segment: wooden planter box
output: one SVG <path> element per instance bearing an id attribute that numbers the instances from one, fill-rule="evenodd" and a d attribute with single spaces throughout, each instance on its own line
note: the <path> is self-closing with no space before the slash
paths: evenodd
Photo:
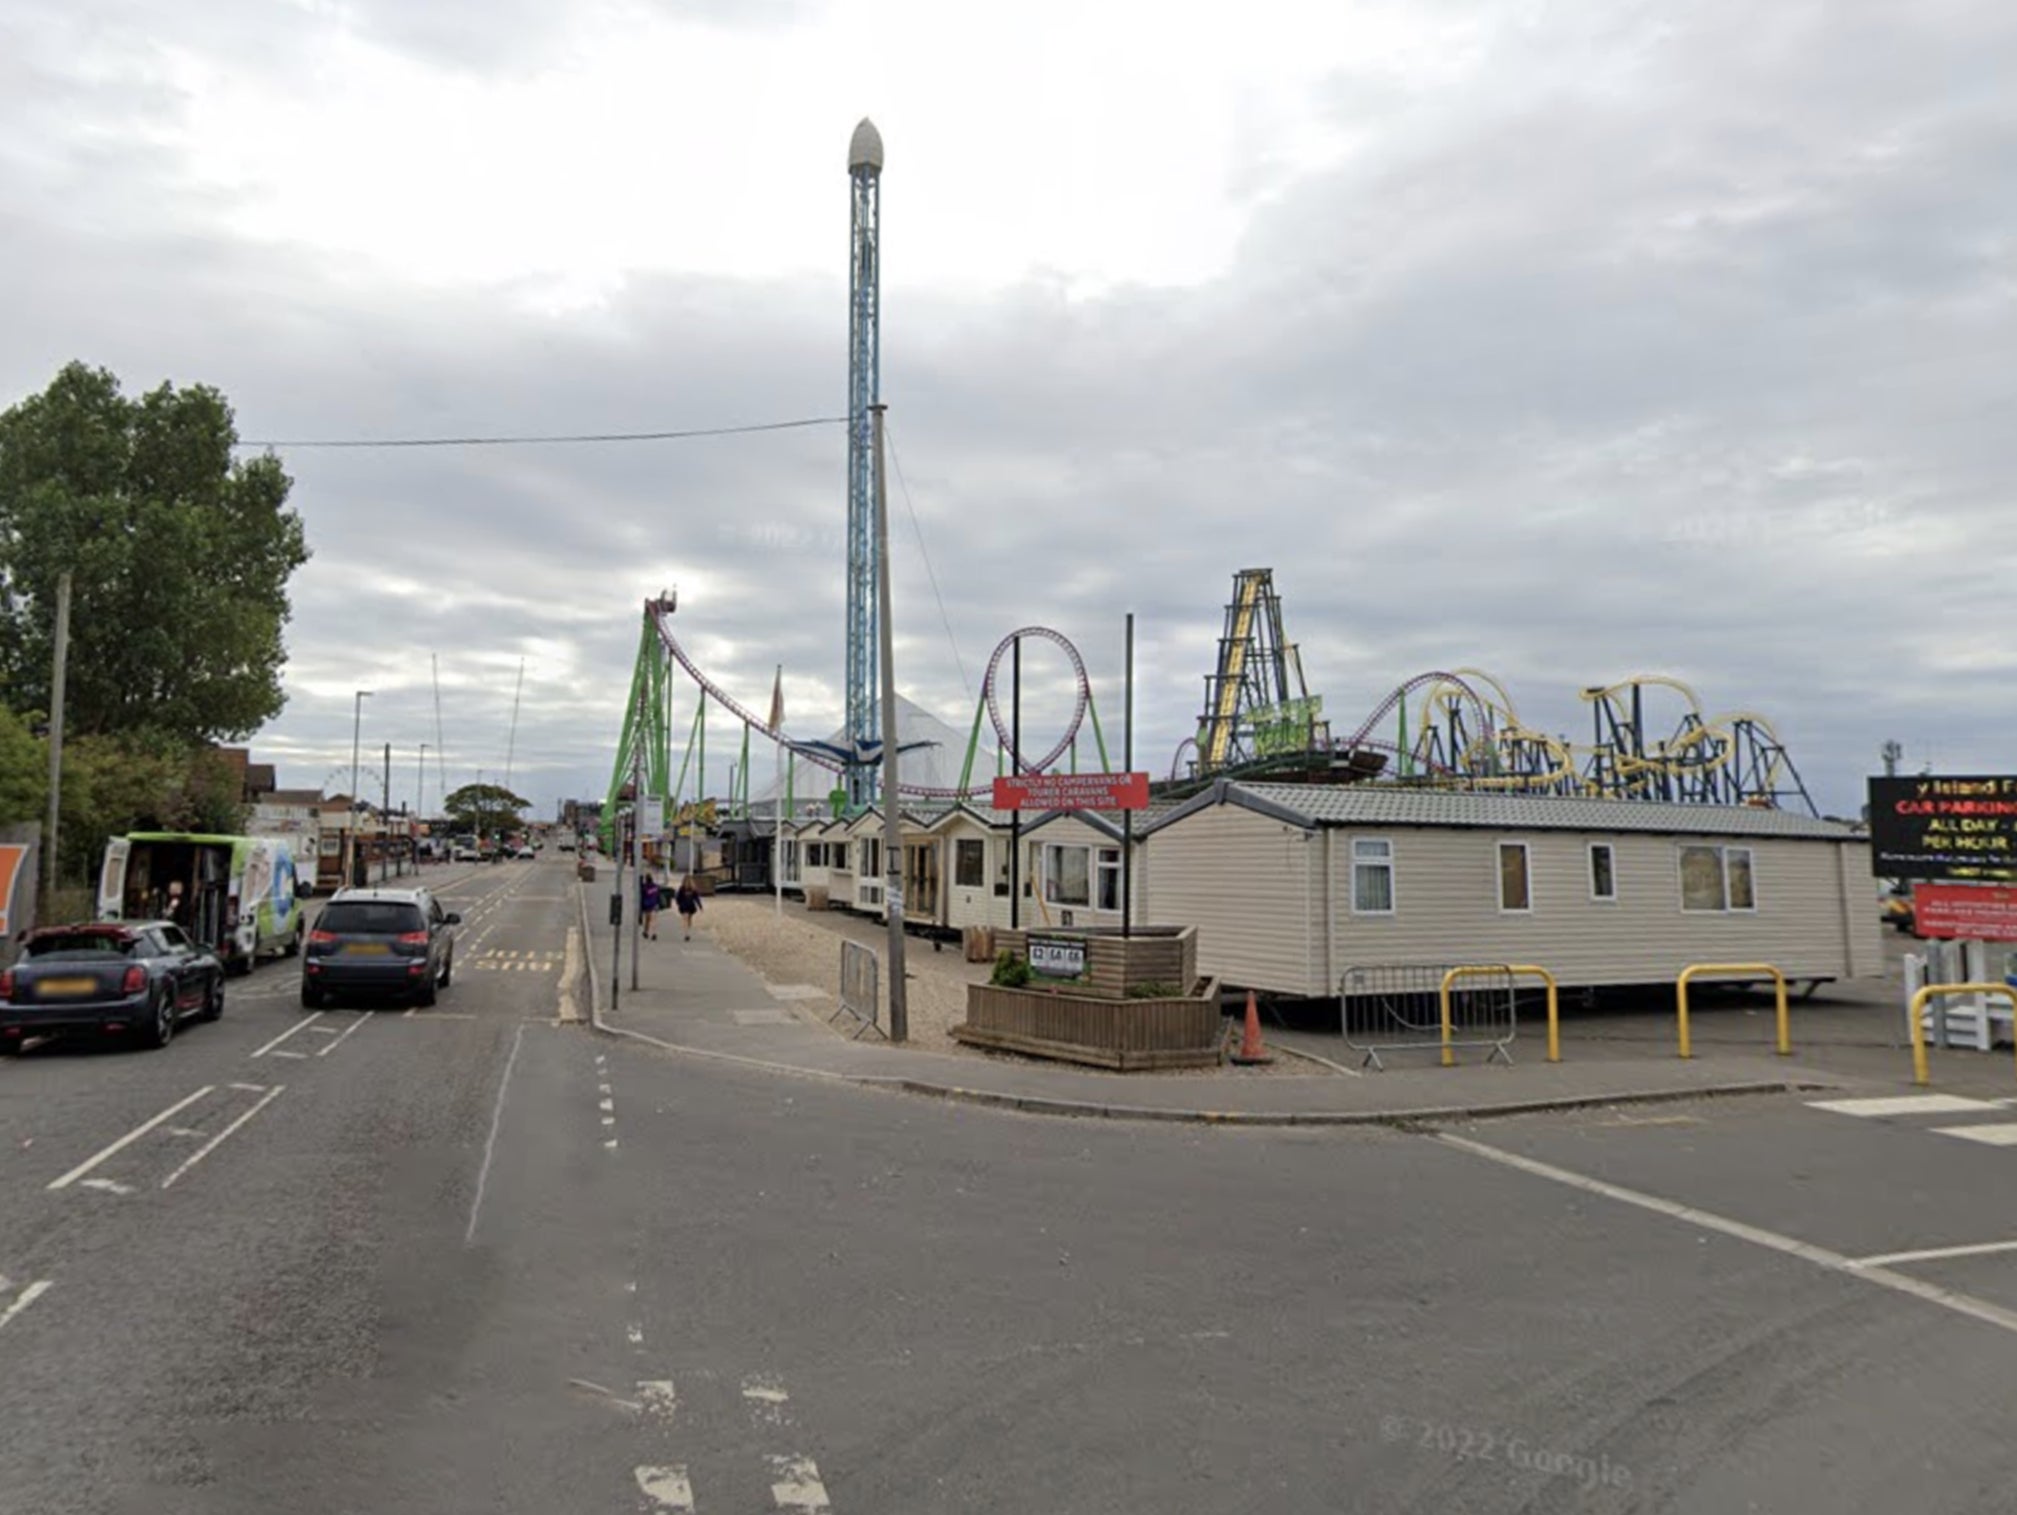
<path id="1" fill-rule="evenodd" d="M 1225 1033 L 1216 980 L 1206 980 L 1196 995 L 1168 998 L 1126 999 L 1095 997 L 1066 990 L 968 985 L 967 1019 L 951 1033 L 964 1044 L 1073 1061 L 1123 1071 L 1216 1065 L 1220 1062 Z"/>
<path id="2" fill-rule="evenodd" d="M 1197 983 L 1196 927 L 1190 926 L 1137 926 L 1124 938 L 1117 927 L 1049 929 L 1041 926 L 993 930 L 993 946 L 1018 961 L 1027 961 L 1030 935 L 1084 942 L 1087 971 L 1077 980 L 1042 981 L 1095 998 L 1122 999 L 1146 986 L 1168 985 L 1187 995 Z"/>

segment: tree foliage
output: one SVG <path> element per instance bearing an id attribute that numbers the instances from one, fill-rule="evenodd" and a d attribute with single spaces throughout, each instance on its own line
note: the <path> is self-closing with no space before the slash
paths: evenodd
<path id="1" fill-rule="evenodd" d="M 523 814 L 532 803 L 497 784 L 471 784 L 460 787 L 445 797 L 443 806 L 458 832 L 469 831 L 484 835 L 520 828 Z"/>
<path id="2" fill-rule="evenodd" d="M 73 362 L 43 391 L 0 415 L 0 697 L 17 711 L 48 710 L 56 585 L 64 569 L 74 576 L 65 729 L 80 736 L 147 733 L 188 745 L 243 738 L 281 711 L 288 579 L 309 557 L 300 518 L 285 506 L 292 482 L 272 455 L 236 462 L 234 418 L 223 396 L 211 387 L 162 385 L 137 400 L 126 398 L 112 373 Z"/>

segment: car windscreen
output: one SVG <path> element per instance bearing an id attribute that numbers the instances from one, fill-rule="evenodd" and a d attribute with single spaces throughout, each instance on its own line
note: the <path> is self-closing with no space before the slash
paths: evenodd
<path id="1" fill-rule="evenodd" d="M 100 933 L 83 933 L 73 932 L 37 938 L 26 943 L 26 953 L 31 959 L 58 958 L 69 960 L 116 960 L 143 955 L 138 939 L 128 940 Z"/>
<path id="2" fill-rule="evenodd" d="M 375 901 L 332 901 L 323 911 L 316 927 L 322 931 L 343 934 L 396 934 L 424 931 L 426 926 L 424 915 L 418 906 L 410 903 Z"/>

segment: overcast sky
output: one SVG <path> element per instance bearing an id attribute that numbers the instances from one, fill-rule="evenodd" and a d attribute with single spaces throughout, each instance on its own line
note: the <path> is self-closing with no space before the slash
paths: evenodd
<path id="1" fill-rule="evenodd" d="M 1235 570 L 1270 566 L 1311 686 L 1342 735 L 1411 674 L 1472 665 L 1499 676 L 1532 726 L 1583 737 L 1582 688 L 1654 671 L 1688 681 L 1707 708 L 1769 715 L 1823 810 L 1852 813 L 1890 737 L 1913 770 L 2008 772 L 2013 765 L 2017 290 L 2017 9 L 1993 1 L 1407 0 L 1400 4 L 1049 0 L 986 8 L 911 0 L 0 0 L 0 405 L 41 389 L 72 358 L 110 367 L 134 393 L 167 379 L 222 388 L 250 441 L 664 430 L 831 418 L 846 412 L 847 140 L 865 113 L 884 135 L 882 386 L 901 475 L 891 481 L 899 688 L 964 732 L 989 652 L 1018 625 L 1054 626 L 1083 650 L 1106 736 L 1119 749 L 1123 613 L 1138 616 L 1136 764 L 1161 773 L 1196 723 Z M 790 729 L 823 737 L 842 716 L 845 434 L 834 424 L 757 435 L 621 445 L 282 452 L 315 556 L 295 581 L 285 713 L 251 743 L 289 785 L 348 787 L 357 689 L 367 771 L 393 743 L 393 803 L 412 800 L 421 741 L 428 794 L 505 770 L 540 810 L 606 788 L 646 597 L 677 585 L 676 630 L 716 681 L 762 711 L 781 662 Z M 1063 659 L 1032 644 L 1024 660 L 1028 745 L 1046 747 L 1065 713 Z M 708 787 L 722 789 L 735 737 L 710 722 Z"/>

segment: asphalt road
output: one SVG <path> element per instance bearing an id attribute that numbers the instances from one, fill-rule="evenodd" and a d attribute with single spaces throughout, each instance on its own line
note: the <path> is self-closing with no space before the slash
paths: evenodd
<path id="1" fill-rule="evenodd" d="M 291 964 L 233 981 L 226 1016 L 158 1053 L 37 1050 L 0 1071 L 0 1510 L 7 1515 L 417 1515 L 444 1512 L 1180 1512 L 1846 1511 L 2003 1514 L 2016 1484 L 2017 1247 L 2017 1179 L 2017 1147 L 1950 1133 L 2017 1123 L 2017 1110 L 1988 1104 L 1888 1114 L 1776 1098 L 1527 1118 L 1438 1131 L 1245 1131 L 1029 1118 L 686 1061 L 563 1022 L 574 885 L 563 862 L 458 870 L 443 896 L 467 916 L 455 983 L 432 1011 L 302 1012 Z"/>

